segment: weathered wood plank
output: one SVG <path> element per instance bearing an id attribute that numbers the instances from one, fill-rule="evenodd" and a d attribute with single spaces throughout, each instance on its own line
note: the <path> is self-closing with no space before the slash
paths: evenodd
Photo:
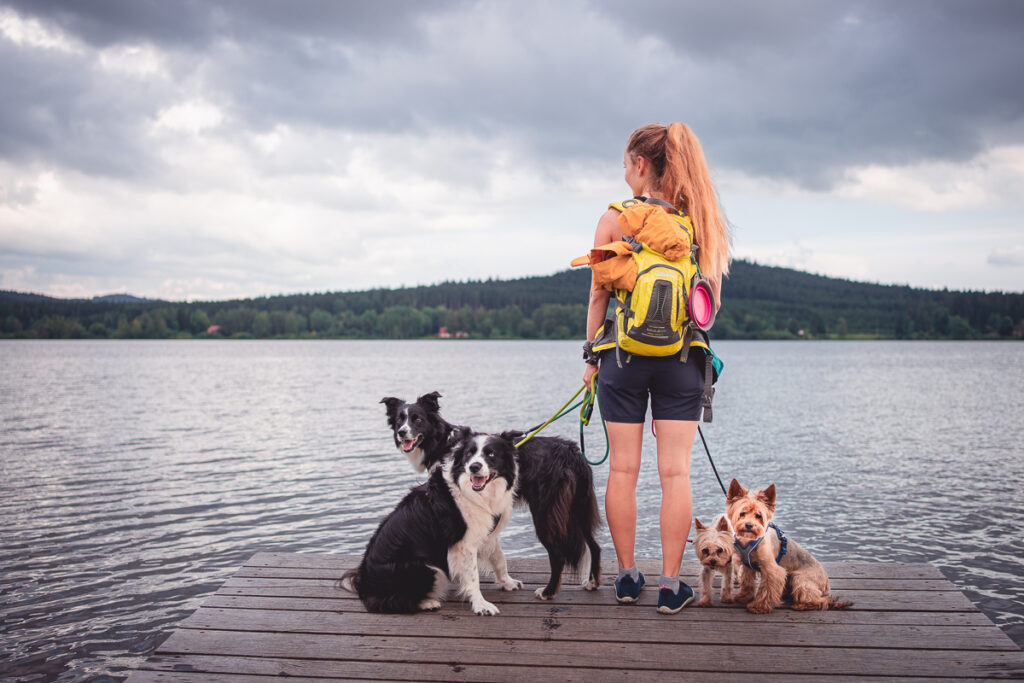
<path id="1" fill-rule="evenodd" d="M 688 680 L 786 681 L 851 680 L 1024 678 L 1024 653 L 933 566 L 826 561 L 835 592 L 857 603 L 850 611 L 796 612 L 782 607 L 769 615 L 751 615 L 739 605 L 690 610 L 669 618 L 655 613 L 656 591 L 646 591 L 635 608 L 616 605 L 609 585 L 596 592 L 584 591 L 567 577 L 562 592 L 551 602 L 536 601 L 532 589 L 546 581 L 548 566 L 543 558 L 510 558 L 510 572 L 527 583 L 527 591 L 501 592 L 485 579 L 484 594 L 502 610 L 500 617 L 477 618 L 462 601 L 449 601 L 438 614 L 370 615 L 354 595 L 336 588 L 335 579 L 360 559 L 354 555 L 258 553 L 175 631 L 130 681 L 254 683 L 285 675 L 296 680 L 460 680 L 659 681 L 684 672 Z M 683 566 L 683 577 L 695 584 L 699 564 L 690 560 Z M 657 561 L 640 561 L 640 569 L 651 575 L 661 571 Z M 608 579 L 613 578 L 614 560 L 603 562 Z M 617 634 L 630 633 L 628 644 Z"/>
<path id="2" fill-rule="evenodd" d="M 786 646 L 893 648 L 916 650 L 1019 650 L 1014 643 L 991 628 L 958 627 L 891 626 L 852 624 L 835 624 L 826 630 L 815 624 L 760 623 L 753 617 L 739 629 L 735 623 L 681 620 L 670 629 L 662 622 L 538 614 L 530 617 L 502 617 L 500 625 L 484 624 L 474 615 L 443 614 L 440 619 L 411 619 L 407 616 L 358 613 L 288 612 L 208 608 L 203 607 L 180 624 L 181 628 L 195 629 L 345 635 L 379 634 L 397 636 L 444 636 L 450 638 L 505 638 L 511 632 L 518 640 L 619 642 L 622 633 L 628 633 L 632 640 L 684 644 L 719 644 L 742 645 L 752 642 Z"/>
<path id="3" fill-rule="evenodd" d="M 836 593 L 856 603 L 851 609 L 891 611 L 977 611 L 976 607 L 959 591 L 953 590 L 928 592 L 925 600 L 920 599 L 919 592 L 912 592 L 867 590 L 861 591 L 847 590 Z M 334 582 L 329 580 L 284 580 L 239 578 L 229 580 L 217 591 L 217 595 L 240 595 L 308 598 L 323 598 L 354 599 L 353 595 L 335 587 Z M 591 592 L 582 590 L 577 587 L 567 587 L 546 604 L 608 604 L 614 600 L 610 588 Z M 482 589 L 486 598 L 495 604 L 537 602 L 531 586 L 524 590 L 511 592 L 500 591 L 486 584 Z M 655 591 L 648 591 L 640 597 L 639 607 L 647 603 L 654 605 L 657 597 Z"/>
<path id="4" fill-rule="evenodd" d="M 596 669 L 592 668 L 538 667 L 507 665 L 497 666 L 484 663 L 455 663 L 447 664 L 310 660 L 305 659 L 188 655 L 168 655 L 154 657 L 146 663 L 147 670 L 134 673 L 128 683 L 148 683 L 153 680 L 168 683 L 196 683 L 222 680 L 231 683 L 262 683 L 261 677 L 287 677 L 289 681 L 317 681 L 347 678 L 367 680 L 444 681 L 489 681 L 501 683 L 509 681 L 564 681 L 568 683 L 617 683 L 624 681 L 662 683 L 674 672 L 665 670 L 639 671 L 621 668 Z M 821 675 L 769 674 L 747 671 L 730 673 L 729 680 L 741 683 L 810 683 L 821 681 Z M 897 680 L 891 677 L 837 676 L 828 678 L 829 683 L 872 683 Z M 717 683 L 722 680 L 721 672 L 687 672 L 686 680 L 698 683 Z M 915 683 L 948 682 L 948 678 L 915 678 Z"/>
<path id="5" fill-rule="evenodd" d="M 923 650 L 910 655 L 904 649 L 784 647 L 753 645 L 688 645 L 684 657 L 676 644 L 633 642 L 578 642 L 475 639 L 459 639 L 456 647 L 438 647 L 439 638 L 265 633 L 184 629 L 174 632 L 160 649 L 161 654 L 197 654 L 343 660 L 440 663 L 483 662 L 499 666 L 521 666 L 617 668 L 634 668 L 638 670 L 717 671 L 727 674 L 749 670 L 750 662 L 757 662 L 758 670 L 776 674 L 798 673 L 824 675 L 931 676 L 963 677 L 1024 676 L 1024 651 Z"/>
<path id="6" fill-rule="evenodd" d="M 141 670 L 131 674 L 127 680 L 135 683 L 267 683 L 268 675 L 276 677 L 282 673 L 260 675 L 223 672 L 196 672 L 145 670 Z M 323 681 L 340 680 L 340 677 L 317 677 L 295 676 L 285 674 L 290 683 L 319 683 Z"/>
<path id="7" fill-rule="evenodd" d="M 803 623 L 820 625 L 837 624 L 896 624 L 930 626 L 994 626 L 982 612 L 882 612 L 863 610 L 836 610 L 820 612 L 798 612 L 787 609 L 779 609 L 767 615 L 751 615 L 743 609 L 719 609 L 717 605 L 710 608 L 689 607 L 679 618 L 697 622 L 711 621 L 744 623 L 754 620 L 766 623 Z M 245 596 L 213 595 L 204 603 L 203 607 L 365 613 L 365 608 L 357 600 Z M 623 621 L 650 620 L 665 624 L 666 618 L 643 606 L 633 609 L 612 603 L 580 606 L 553 605 L 537 601 L 536 603 L 504 604 L 500 606 L 502 616 L 528 616 L 556 614 L 585 616 L 601 619 L 618 619 Z M 461 603 L 449 603 L 440 614 L 462 612 Z M 420 614 L 407 617 L 414 619 L 437 619 L 436 614 Z"/>
<path id="8" fill-rule="evenodd" d="M 884 562 L 824 561 L 823 565 L 831 577 L 856 578 L 906 578 L 939 579 L 945 578 L 939 570 L 931 565 L 920 563 L 913 564 Z M 246 562 L 245 567 L 275 567 L 326 568 L 337 569 L 341 572 L 358 565 L 361 556 L 348 554 L 320 554 L 259 552 Z M 546 572 L 549 568 L 547 560 L 539 558 L 508 558 L 510 571 Z M 660 573 L 660 563 L 655 560 L 638 560 L 638 567 L 645 573 Z M 682 566 L 686 575 L 695 576 L 700 573 L 699 563 L 694 560 L 685 560 Z M 616 566 L 614 559 L 603 559 L 602 572 L 615 576 Z"/>
<path id="9" fill-rule="evenodd" d="M 882 589 L 907 591 L 922 590 L 949 590 L 950 584 L 947 579 L 891 578 L 866 578 L 862 577 L 830 578 L 832 590 L 855 589 Z M 242 567 L 231 578 L 318 579 L 335 581 L 340 577 L 343 570 L 331 568 Z M 512 571 L 513 577 L 531 585 L 538 586 L 546 584 L 550 572 L 523 571 L 519 569 Z M 684 574 L 679 575 L 693 586 L 699 585 L 699 574 Z M 580 583 L 567 572 L 563 574 L 563 584 L 567 587 Z M 603 576 L 603 584 L 611 585 L 615 578 L 614 573 Z M 481 576 L 490 578 L 491 572 L 482 567 Z M 720 575 L 716 580 L 716 587 L 720 581 Z"/>

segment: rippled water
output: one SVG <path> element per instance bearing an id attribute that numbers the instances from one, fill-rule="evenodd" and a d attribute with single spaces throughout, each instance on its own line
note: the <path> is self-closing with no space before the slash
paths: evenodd
<path id="1" fill-rule="evenodd" d="M 407 398 L 438 389 L 448 418 L 489 430 L 530 426 L 549 416 L 577 388 L 582 369 L 576 342 L 76 341 L 68 342 L 0 342 L 0 616 L 0 675 L 32 680 L 122 678 L 255 551 L 360 552 L 377 522 L 419 478 L 392 446 L 378 399 L 391 394 Z M 1024 502 L 1024 345 L 1011 343 L 871 342 L 720 342 L 715 346 L 727 363 L 716 397 L 715 423 L 703 427 L 720 473 L 752 485 L 778 484 L 780 526 L 823 559 L 925 561 L 938 566 L 1019 644 L 1024 645 L 1024 540 L 1015 532 Z M 647 439 L 639 489 L 638 556 L 658 557 L 658 489 L 652 439 Z M 710 517 L 722 510 L 722 496 L 698 441 L 692 471 L 696 515 Z M 509 556 L 543 555 L 524 512 L 502 534 Z M 550 427 L 550 432 L 575 438 L 577 426 L 567 418 Z M 599 426 L 590 428 L 587 443 L 604 452 Z M 597 485 L 603 489 L 607 466 L 596 468 Z M 607 531 L 599 539 L 612 557 Z"/>

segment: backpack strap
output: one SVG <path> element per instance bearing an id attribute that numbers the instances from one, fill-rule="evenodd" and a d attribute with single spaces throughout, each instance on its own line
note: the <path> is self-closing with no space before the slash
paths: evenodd
<path id="1" fill-rule="evenodd" d="M 592 352 L 597 353 L 616 346 L 615 332 L 615 322 L 614 318 L 607 318 L 598 329 L 592 342 Z"/>
<path id="2" fill-rule="evenodd" d="M 704 352 L 704 373 L 705 377 L 704 390 L 701 399 L 704 422 L 711 423 L 713 418 L 712 405 L 715 392 L 714 384 L 717 380 L 721 362 L 711 349 L 709 337 L 706 332 L 692 324 L 687 326 L 687 335 L 692 335 L 691 341 L 683 347 L 680 356 L 684 363 L 690 348 L 695 347 L 701 348 Z"/>
<path id="3" fill-rule="evenodd" d="M 610 203 L 607 208 L 615 209 L 620 212 L 620 213 L 633 206 L 643 203 L 640 198 L 631 198 L 623 201 Z"/>
<path id="4" fill-rule="evenodd" d="M 658 198 L 648 197 L 641 197 L 636 198 L 646 203 L 661 206 L 669 209 L 671 213 L 679 215 L 679 212 L 674 205 L 667 201 Z"/>
<path id="5" fill-rule="evenodd" d="M 621 212 L 633 206 L 643 203 L 658 205 L 669 209 L 671 214 L 678 215 L 686 215 L 680 213 L 670 202 L 657 198 L 652 198 L 641 196 L 637 196 L 632 198 L 618 202 L 609 203 L 609 208 L 615 209 Z"/>
<path id="6" fill-rule="evenodd" d="M 703 422 L 711 423 L 713 418 L 712 407 L 712 403 L 715 391 L 713 384 L 714 379 L 713 356 L 710 352 L 705 355 L 705 379 L 704 390 L 701 401 L 703 412 Z"/>

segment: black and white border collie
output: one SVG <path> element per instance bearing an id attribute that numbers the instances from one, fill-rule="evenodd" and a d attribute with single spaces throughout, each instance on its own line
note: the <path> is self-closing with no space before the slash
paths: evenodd
<path id="1" fill-rule="evenodd" d="M 589 572 L 581 583 L 585 590 L 596 590 L 600 584 L 600 548 L 594 538 L 600 519 L 591 469 L 574 442 L 562 438 L 536 436 L 518 448 L 519 478 L 516 503 L 524 503 L 529 507 L 537 536 L 549 555 L 550 575 L 547 585 L 535 591 L 536 598 L 547 600 L 553 598 L 560 588 L 563 568 L 567 566 L 581 574 L 589 553 Z M 396 397 L 386 397 L 380 401 L 386 405 L 388 424 L 392 430 L 396 447 L 406 456 L 417 471 L 432 470 L 443 460 L 463 427 L 450 424 L 441 417 L 438 400 L 442 395 L 431 391 L 410 404 Z M 520 439 L 522 432 L 509 431 L 500 436 L 514 443 Z"/>
<path id="2" fill-rule="evenodd" d="M 511 515 L 517 480 L 516 451 L 510 439 L 461 430 L 453 435 L 454 446 L 447 457 L 434 469 L 425 483 L 412 488 L 394 510 L 385 517 L 369 541 L 359 567 L 346 573 L 341 580 L 341 587 L 356 593 L 369 612 L 406 613 L 438 609 L 450 583 L 469 602 L 476 615 L 496 615 L 499 609 L 483 597 L 480 588 L 478 556 L 487 560 L 493 568 L 496 583 L 504 590 L 519 590 L 523 584 L 511 578 L 497 537 Z"/>

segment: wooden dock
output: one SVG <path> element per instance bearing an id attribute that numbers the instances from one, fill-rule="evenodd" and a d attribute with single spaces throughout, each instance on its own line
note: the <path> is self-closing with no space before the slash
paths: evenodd
<path id="1" fill-rule="evenodd" d="M 465 602 L 449 601 L 439 612 L 410 615 L 370 615 L 356 598 L 334 586 L 335 579 L 359 561 L 357 556 L 258 553 L 176 630 L 128 681 L 255 681 L 286 675 L 290 680 L 363 679 L 418 681 L 664 681 L 684 675 L 686 680 L 795 681 L 913 677 L 927 679 L 1024 679 L 1024 652 L 933 567 L 923 564 L 826 562 L 834 591 L 856 603 L 847 611 L 797 612 L 784 608 L 760 617 L 738 607 L 687 608 L 677 615 L 663 616 L 655 613 L 657 590 L 647 587 L 636 606 L 617 606 L 610 585 L 589 593 L 570 583 L 551 603 L 536 600 L 532 591 L 546 580 L 546 559 L 509 559 L 510 573 L 526 583 L 524 590 L 506 594 L 487 582 L 483 594 L 502 611 L 495 617 L 476 617 Z M 696 586 L 698 564 L 684 562 L 684 580 Z M 656 578 L 660 565 L 641 561 L 639 569 Z M 613 563 L 605 562 L 606 577 L 614 578 Z"/>

